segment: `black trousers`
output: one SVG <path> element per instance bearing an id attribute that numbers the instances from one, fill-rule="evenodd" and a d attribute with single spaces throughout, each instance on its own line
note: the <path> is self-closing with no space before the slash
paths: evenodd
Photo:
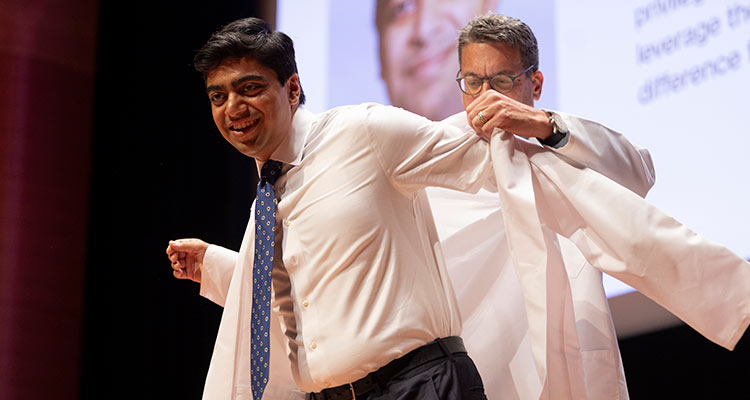
<path id="1" fill-rule="evenodd" d="M 385 400 L 486 400 L 483 383 L 474 363 L 465 351 L 455 351 L 455 346 L 448 346 L 439 342 L 447 339 L 440 339 L 413 351 L 403 357 L 403 361 L 393 373 L 387 371 L 390 364 L 351 385 L 346 385 L 306 395 L 308 400 L 346 400 L 350 399 Z M 440 352 L 434 356 L 422 357 L 426 352 L 425 348 L 433 353 Z M 413 353 L 422 351 L 415 357 L 410 357 Z M 366 385 L 362 385 L 363 380 L 369 381 Z M 464 349 L 461 341 L 460 349 Z M 461 338 L 446 338 L 452 340 Z"/>

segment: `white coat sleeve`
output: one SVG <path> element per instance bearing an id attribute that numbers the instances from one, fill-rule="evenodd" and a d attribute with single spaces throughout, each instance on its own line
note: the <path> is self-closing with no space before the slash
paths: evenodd
<path id="1" fill-rule="evenodd" d="M 228 291 L 238 256 L 237 252 L 213 244 L 208 247 L 204 256 L 203 264 L 201 274 L 200 295 L 223 307 L 226 301 Z"/>
<path id="2" fill-rule="evenodd" d="M 559 399 L 580 398 L 586 393 L 573 315 L 570 311 L 570 289 L 553 231 L 572 240 L 593 266 L 629 284 L 673 313 L 712 341 L 729 349 L 733 348 L 750 322 L 750 264 L 723 247 L 693 232 L 632 192 L 588 168 L 577 167 L 531 143 L 504 135 L 494 135 L 492 141 L 492 155 L 510 248 L 524 296 L 531 334 L 533 355 L 539 376 L 544 384 L 540 398 L 548 398 L 552 392 Z"/>
<path id="3" fill-rule="evenodd" d="M 655 181 L 655 171 L 649 151 L 633 144 L 623 135 L 596 122 L 564 113 L 556 112 L 562 119 L 571 134 L 568 143 L 561 147 L 552 150 L 560 155 L 562 159 L 572 164 L 578 163 L 603 175 L 643 197 L 653 185 Z"/>

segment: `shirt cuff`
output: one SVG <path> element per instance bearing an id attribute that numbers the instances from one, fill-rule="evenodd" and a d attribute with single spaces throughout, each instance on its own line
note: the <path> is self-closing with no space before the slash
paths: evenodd
<path id="1" fill-rule="evenodd" d="M 558 149 L 564 146 L 569 142 L 570 132 L 565 132 L 563 133 L 553 134 L 548 138 L 540 141 L 540 143 L 553 148 Z"/>
<path id="2" fill-rule="evenodd" d="M 553 129 L 553 134 L 549 137 L 540 141 L 541 144 L 557 149 L 561 148 L 568 142 L 570 133 L 566 123 L 564 121 L 562 116 L 556 112 L 551 110 L 542 109 L 548 116 Z"/>

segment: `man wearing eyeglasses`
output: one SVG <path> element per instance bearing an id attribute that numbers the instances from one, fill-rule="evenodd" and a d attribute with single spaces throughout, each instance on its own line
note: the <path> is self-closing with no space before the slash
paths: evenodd
<path id="1" fill-rule="evenodd" d="M 488 16 L 477 18 L 464 28 L 459 38 L 459 55 L 460 69 L 456 79 L 462 92 L 462 100 L 465 107 L 474 106 L 475 112 L 467 116 L 471 124 L 476 130 L 490 135 L 496 127 L 524 137 L 538 137 L 543 144 L 559 146 L 568 133 L 555 113 L 533 108 L 534 101 L 540 99 L 544 78 L 542 73 L 538 68 L 538 52 L 533 34 L 522 22 L 498 15 Z M 505 26 L 506 32 L 497 32 L 497 28 Z"/>
<path id="2" fill-rule="evenodd" d="M 458 39 L 459 69 L 456 78 L 466 112 L 449 117 L 445 121 L 464 128 L 468 125 L 488 138 L 495 130 L 500 129 L 542 144 L 548 149 L 593 169 L 641 196 L 645 195 L 654 183 L 654 171 L 648 152 L 632 145 L 621 135 L 593 122 L 559 112 L 535 108 L 533 103 L 541 97 L 544 75 L 540 70 L 537 41 L 531 29 L 520 20 L 496 14 L 488 14 L 472 19 L 461 31 Z M 468 194 L 436 188 L 426 188 L 464 321 L 464 338 L 485 383 L 488 398 L 532 398 L 542 384 L 529 378 L 535 376 L 529 329 L 523 296 L 504 232 L 495 228 L 505 225 L 497 195 L 486 191 Z M 592 267 L 569 240 L 558 237 L 571 288 L 578 337 L 588 398 L 627 398 L 627 390 L 614 329 L 602 283 L 602 273 Z"/>

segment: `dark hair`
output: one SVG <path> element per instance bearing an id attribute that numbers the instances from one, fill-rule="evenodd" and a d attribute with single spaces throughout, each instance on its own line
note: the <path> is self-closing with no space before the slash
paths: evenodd
<path id="1" fill-rule="evenodd" d="M 275 72 L 280 83 L 284 85 L 288 78 L 297 72 L 293 42 L 289 36 L 281 32 L 272 30 L 269 24 L 260 18 L 250 18 L 238 19 L 226 25 L 219 31 L 213 34 L 196 54 L 193 60 L 194 67 L 201 73 L 205 82 L 209 70 L 218 66 L 225 58 L 238 58 L 249 57 L 257 61 Z M 300 84 L 300 94 L 299 103 L 304 104 L 306 98 Z"/>
<path id="2" fill-rule="evenodd" d="M 458 40 L 458 55 L 460 64 L 463 49 L 467 43 L 503 43 L 519 50 L 521 61 L 524 68 L 533 65 L 533 67 L 527 74 L 537 70 L 539 65 L 538 48 L 537 41 L 531 29 L 523 22 L 518 19 L 499 14 L 489 13 L 472 19 L 461 31 Z"/>

